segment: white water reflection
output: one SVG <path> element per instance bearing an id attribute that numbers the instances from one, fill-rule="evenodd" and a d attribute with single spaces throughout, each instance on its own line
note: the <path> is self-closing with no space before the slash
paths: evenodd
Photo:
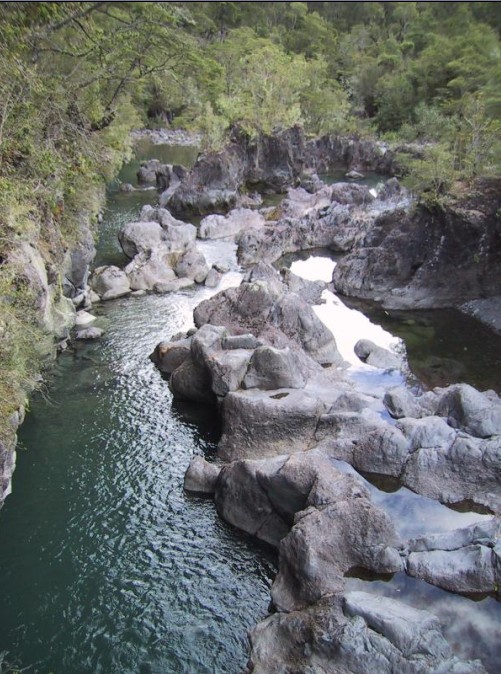
<path id="1" fill-rule="evenodd" d="M 403 572 L 395 575 L 388 581 L 375 580 L 371 581 L 355 578 L 347 578 L 347 591 L 361 590 L 375 595 L 388 597 L 402 602 L 413 607 L 431 612 L 440 620 L 444 635 L 451 646 L 455 655 L 466 660 L 471 659 L 480 659 L 489 674 L 498 674 L 501 660 L 501 648 L 499 639 L 501 605 L 491 596 L 479 601 L 474 601 L 467 597 L 453 594 L 419 580 L 406 576 Z"/>
<path id="2" fill-rule="evenodd" d="M 401 486 L 394 491 L 385 491 L 377 487 L 362 476 L 350 465 L 343 461 L 333 459 L 332 463 L 342 472 L 354 475 L 369 491 L 373 503 L 378 506 L 389 514 L 402 541 L 425 534 L 429 535 L 446 532 L 465 527 L 492 519 L 492 515 L 456 511 L 442 504 L 438 501 L 416 493 L 405 487 Z"/>
<path id="3" fill-rule="evenodd" d="M 360 311 L 348 307 L 330 290 L 326 290 L 321 294 L 326 303 L 314 307 L 315 313 L 331 331 L 335 338 L 338 349 L 344 359 L 350 365 L 349 374 L 362 391 L 370 393 L 379 392 L 393 386 L 405 383 L 405 376 L 400 370 L 384 371 L 361 362 L 354 352 L 354 345 L 361 339 L 368 339 L 381 347 L 402 355 L 403 359 L 403 368 L 406 369 L 405 346 L 404 342 L 379 326 L 373 323 Z M 294 261 L 291 266 L 291 271 L 302 278 L 313 281 L 320 280 L 329 283 L 332 279 L 332 273 L 336 265 L 334 260 L 328 257 L 313 256 L 305 260 Z"/>

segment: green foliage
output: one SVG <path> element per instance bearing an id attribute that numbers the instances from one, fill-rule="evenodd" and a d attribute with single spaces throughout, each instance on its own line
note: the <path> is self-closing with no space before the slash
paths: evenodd
<path id="1" fill-rule="evenodd" d="M 424 149 L 424 156 L 419 159 L 411 159 L 406 156 L 401 156 L 400 161 L 410 173 L 404 178 L 404 184 L 412 190 L 422 195 L 429 200 L 436 201 L 447 191 L 459 176 L 454 166 L 454 155 L 445 145 L 432 145 Z"/>
<path id="2" fill-rule="evenodd" d="M 0 17 L 0 324 L 4 333 L 2 358 L 8 365 L 10 381 L 28 382 L 38 366 L 29 342 L 16 333 L 16 325 L 25 325 L 24 336 L 37 328 L 27 308 L 35 298 L 24 297 L 18 270 L 10 270 L 9 255 L 25 241 L 35 242 L 50 264 L 58 261 L 68 245 L 78 237 L 79 220 L 92 218 L 102 199 L 103 187 L 130 153 L 129 130 L 152 119 L 203 130 L 205 150 L 221 149 L 230 125 L 237 123 L 252 135 L 302 124 L 308 134 L 367 132 L 368 128 L 393 139 L 429 143 L 421 159 L 407 160 L 408 184 L 433 199 L 440 198 L 457 177 L 464 180 L 499 171 L 501 98 L 501 17 L 497 3 L 349 2 L 2 2 Z M 17 404 L 23 394 L 7 381 L 0 383 Z"/>
<path id="3" fill-rule="evenodd" d="M 216 152 L 222 150 L 227 139 L 227 132 L 229 128 L 228 122 L 223 116 L 214 114 L 211 103 L 207 102 L 199 121 L 198 129 L 202 134 L 202 149 L 207 152 Z"/>
<path id="4" fill-rule="evenodd" d="M 451 142 L 458 127 L 459 121 L 457 116 L 450 116 L 444 115 L 438 107 L 430 106 L 424 103 L 419 103 L 414 110 L 414 123 L 409 122 L 403 125 L 400 130 L 400 135 L 404 140 L 409 141 L 432 142 L 444 141 Z"/>
<path id="5" fill-rule="evenodd" d="M 487 114 L 485 101 L 482 95 L 464 97 L 463 106 L 459 128 L 454 145 L 457 166 L 463 178 L 469 180 L 481 174 L 497 174 L 501 167 L 501 120 L 493 119 Z"/>

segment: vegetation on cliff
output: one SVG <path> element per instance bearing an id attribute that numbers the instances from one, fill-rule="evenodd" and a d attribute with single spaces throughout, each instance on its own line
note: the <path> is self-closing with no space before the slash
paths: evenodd
<path id="1" fill-rule="evenodd" d="M 352 133 L 427 144 L 420 158 L 410 161 L 410 185 L 437 196 L 456 180 L 498 171 L 501 99 L 500 3 L 478 2 L 145 2 L 13 2 L 0 5 L 0 334 L 0 439 L 9 427 L 4 422 L 32 386 L 39 367 L 43 330 L 35 291 L 23 271 L 22 244 L 33 245 L 41 254 L 47 270 L 57 274 L 66 251 L 78 240 L 83 222 L 93 220 L 103 195 L 103 185 L 114 175 L 129 150 L 128 131 L 151 118 L 183 127 L 203 129 L 207 149 L 221 147 L 231 126 L 237 123 L 250 134 L 269 133 L 300 123 L 308 134 Z"/>

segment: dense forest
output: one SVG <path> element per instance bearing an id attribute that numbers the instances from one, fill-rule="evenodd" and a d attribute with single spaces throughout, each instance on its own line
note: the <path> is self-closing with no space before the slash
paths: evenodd
<path id="1" fill-rule="evenodd" d="M 237 124 L 248 134 L 268 133 L 300 124 L 308 135 L 335 134 L 377 137 L 390 143 L 417 142 L 424 146 L 423 154 L 408 165 L 410 185 L 439 197 L 458 180 L 467 182 L 477 176 L 498 172 L 501 106 L 501 5 L 492 2 L 12 2 L 0 5 L 0 362 L 0 411 L 2 437 L 9 430 L 5 421 L 33 386 L 41 360 L 51 348 L 45 341 L 33 287 L 23 275 L 22 242 L 34 244 L 55 273 L 62 254 L 78 237 L 80 222 L 96 220 L 105 186 L 131 151 L 129 130 L 146 125 L 166 125 L 203 132 L 204 150 L 220 149 L 231 127 Z"/>

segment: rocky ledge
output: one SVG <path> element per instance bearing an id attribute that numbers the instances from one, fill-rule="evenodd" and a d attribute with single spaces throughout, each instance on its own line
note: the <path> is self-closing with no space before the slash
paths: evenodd
<path id="1" fill-rule="evenodd" d="M 373 170 L 391 176 L 396 169 L 395 153 L 383 144 L 354 138 L 327 137 L 308 142 L 299 126 L 271 136 L 263 135 L 251 138 L 240 129 L 234 128 L 227 146 L 221 152 L 211 152 L 200 155 L 193 168 L 173 193 L 169 193 L 162 201 L 177 217 L 188 217 L 195 215 L 225 212 L 233 207 L 245 193 L 256 190 L 267 193 L 283 193 L 290 187 L 303 183 L 310 186 L 316 184 L 311 174 L 316 171 L 324 172 L 333 166 L 343 166 L 347 172 L 351 169 Z"/>
<path id="2" fill-rule="evenodd" d="M 175 219 L 167 209 L 148 206 L 142 208 L 139 221 L 127 223 L 121 229 L 118 236 L 123 252 L 131 260 L 123 269 L 113 266 L 106 266 L 95 269 L 90 282 L 91 289 L 100 300 L 114 299 L 135 292 L 153 291 L 159 293 L 172 292 L 204 282 L 211 271 L 202 253 L 196 245 L 197 230 L 195 226 Z"/>
<path id="3" fill-rule="evenodd" d="M 383 399 L 360 392 L 345 374 L 333 335 L 324 327 L 298 289 L 308 294 L 311 290 L 262 262 L 250 270 L 240 287 L 227 290 L 200 304 L 195 311 L 195 329 L 158 345 L 151 357 L 169 379 L 174 397 L 216 405 L 224 424 L 215 464 L 195 456 L 185 478 L 186 490 L 214 495 L 218 513 L 228 522 L 278 549 L 280 569 L 271 589 L 274 613 L 252 630 L 249 673 L 335 672 L 361 674 L 369 668 L 379 672 L 444 672 L 485 673 L 480 661 L 461 662 L 452 652 L 434 615 L 370 593 L 347 592 L 346 577 L 354 573 L 391 574 L 401 571 L 453 592 L 498 594 L 501 571 L 499 543 L 501 504 L 501 401 L 494 392 L 479 392 L 464 383 L 415 396 L 404 388 L 391 388 Z M 430 533 L 410 540 L 399 540 L 389 514 L 374 504 L 360 476 L 339 470 L 341 460 L 364 472 L 391 475 L 417 492 L 446 503 L 472 503 L 494 515 L 485 522 L 444 534 Z M 364 341 L 356 348 L 365 360 L 374 352 L 376 365 L 399 367 L 399 359 L 385 357 Z"/>
<path id="4" fill-rule="evenodd" d="M 379 301 L 384 307 L 395 309 L 461 306 L 465 301 L 501 296 L 501 279 L 499 272 L 501 261 L 501 184 L 499 180 L 479 180 L 465 192 L 448 198 L 442 203 L 431 206 L 419 202 L 411 209 L 395 210 L 374 220 L 364 236 L 359 238 L 348 255 L 340 261 L 334 272 L 333 280 L 336 290 L 346 295 Z"/>

